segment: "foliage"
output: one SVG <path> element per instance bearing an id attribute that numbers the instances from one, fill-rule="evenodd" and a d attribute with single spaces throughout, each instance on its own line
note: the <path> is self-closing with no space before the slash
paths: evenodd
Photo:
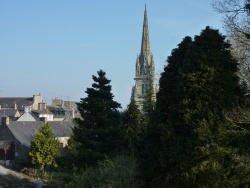
<path id="1" fill-rule="evenodd" d="M 140 178 L 143 179 L 143 187 L 162 187 L 164 182 L 161 180 L 165 179 L 163 177 L 163 172 L 166 170 L 161 166 L 159 158 L 160 158 L 159 153 L 162 149 L 162 144 L 161 140 L 163 135 L 162 133 L 162 129 L 161 124 L 157 124 L 156 122 L 148 122 L 142 134 L 141 138 L 138 143 L 139 147 L 137 156 L 138 156 L 140 170 L 141 174 L 140 173 Z"/>
<path id="2" fill-rule="evenodd" d="M 87 93 L 87 97 L 81 99 L 80 103 L 77 103 L 79 112 L 80 112 L 82 118 L 77 118 L 73 121 L 75 121 L 76 125 L 73 129 L 73 135 L 69 146 L 71 150 L 75 156 L 75 160 L 76 164 L 81 164 L 82 166 L 96 164 L 98 160 L 101 160 L 105 158 L 105 156 L 109 156 L 114 153 L 120 151 L 122 145 L 124 140 L 124 131 L 121 125 L 121 117 L 118 108 L 120 108 L 120 104 L 113 100 L 113 95 L 111 92 L 111 85 L 109 85 L 110 81 L 106 77 L 104 71 L 101 70 L 97 72 L 99 77 L 93 76 L 94 83 L 92 84 L 92 88 L 87 88 L 86 93 Z"/>
<path id="3" fill-rule="evenodd" d="M 187 54 L 189 51 L 192 44 L 192 38 L 190 37 L 185 37 L 182 42 L 178 45 L 178 48 L 174 49 L 172 52 L 171 56 L 169 56 L 167 61 L 169 65 L 165 67 L 163 72 L 159 81 L 159 91 L 157 94 L 157 118 L 160 122 L 165 123 L 168 118 L 177 114 L 179 106 L 178 105 L 180 91 L 177 85 L 179 79 L 183 64 L 185 63 L 185 59 L 184 57 L 188 56 Z"/>
<path id="4" fill-rule="evenodd" d="M 176 49 L 173 50 L 171 55 L 168 59 L 168 64 L 165 68 L 160 79 L 160 86 L 157 96 L 156 113 L 154 119 L 157 124 L 158 131 L 154 134 L 162 137 L 156 143 L 149 143 L 155 145 L 154 155 L 147 155 L 148 158 L 152 157 L 151 172 L 153 175 L 151 182 L 160 182 L 157 187 L 232 187 L 238 184 L 238 176 L 234 173 L 235 167 L 235 162 L 232 156 L 237 155 L 237 151 L 226 140 L 228 133 L 232 131 L 229 127 L 229 123 L 226 119 L 223 112 L 229 110 L 233 107 L 238 105 L 244 98 L 244 92 L 239 84 L 239 80 L 236 74 L 237 70 L 237 63 L 228 50 L 230 46 L 222 35 L 216 30 L 206 27 L 199 36 L 195 36 L 194 40 L 186 36 Z M 148 153 L 153 152 L 148 149 Z"/>
<path id="5" fill-rule="evenodd" d="M 149 75 L 149 84 L 148 88 L 149 87 L 147 91 L 146 92 L 145 100 L 143 106 L 143 112 L 144 116 L 147 121 L 150 121 L 150 118 L 151 120 L 154 112 L 155 104 L 155 97 L 156 97 L 154 93 L 155 93 L 154 80 L 153 75 Z"/>
<path id="6" fill-rule="evenodd" d="M 147 124 L 146 130 L 143 136 L 141 146 L 143 148 L 140 154 L 140 166 L 142 173 L 143 178 L 145 181 L 145 187 L 165 187 L 163 179 L 165 169 L 162 167 L 160 159 L 160 151 L 163 150 L 162 142 L 163 134 L 163 125 L 168 117 L 175 114 L 178 107 L 175 105 L 178 100 L 178 90 L 176 90 L 176 86 L 178 71 L 178 67 L 183 62 L 182 58 L 185 54 L 188 46 L 191 42 L 191 38 L 187 36 L 179 46 L 179 49 L 174 49 L 171 56 L 169 58 L 169 63 L 165 70 L 162 74 L 160 81 L 160 92 L 157 93 L 157 107 L 153 116 L 151 116 L 151 122 Z M 174 61 L 176 63 L 171 63 L 170 61 Z"/>
<path id="7" fill-rule="evenodd" d="M 41 170 L 44 171 L 46 166 L 57 166 L 56 159 L 57 156 L 59 156 L 59 145 L 58 141 L 54 139 L 53 133 L 50 127 L 48 122 L 47 122 L 42 125 L 41 129 L 37 132 L 31 143 L 30 151 L 29 151 L 28 155 L 32 163 L 32 164 L 39 165 Z"/>
<path id="8" fill-rule="evenodd" d="M 249 112 L 250 114 L 249 107 L 249 102 L 246 102 L 246 106 L 242 107 L 235 108 L 225 114 L 226 118 L 231 122 L 230 127 L 231 131 L 227 131 L 224 137 L 224 139 L 228 145 L 229 145 L 237 151 L 238 155 L 234 155 L 232 158 L 235 164 L 235 172 L 239 175 L 240 179 L 239 183 L 240 187 L 245 187 L 250 186 L 250 180 L 249 182 L 250 173 L 249 162 L 250 154 L 249 150 L 250 140 L 250 131 L 249 124 L 250 126 Z"/>
<path id="9" fill-rule="evenodd" d="M 139 171 L 138 170 L 136 158 L 123 155 L 122 155 L 112 158 L 108 158 L 103 161 L 99 161 L 98 165 L 96 166 L 89 167 L 85 170 L 79 174 L 74 175 L 74 180 L 69 184 L 66 186 L 69 188 L 79 188 L 83 187 L 90 188 L 94 187 L 107 188 L 127 188 L 128 186 L 132 188 L 136 188 L 140 187 L 140 184 L 138 180 Z"/>
<path id="10" fill-rule="evenodd" d="M 128 148 L 129 152 L 135 153 L 138 148 L 138 144 L 142 133 L 145 127 L 145 120 L 144 116 L 140 110 L 138 108 L 134 100 L 132 98 L 131 101 L 127 108 L 123 113 L 123 123 L 126 130 L 127 140 L 128 144 Z"/>
<path id="11" fill-rule="evenodd" d="M 73 177 L 72 174 L 74 174 L 76 172 L 75 169 L 67 168 L 63 168 L 57 167 L 59 168 L 52 168 L 47 171 L 46 176 L 43 177 L 42 180 L 45 187 L 61 187 L 59 188 L 65 187 L 65 185 L 72 181 Z"/>

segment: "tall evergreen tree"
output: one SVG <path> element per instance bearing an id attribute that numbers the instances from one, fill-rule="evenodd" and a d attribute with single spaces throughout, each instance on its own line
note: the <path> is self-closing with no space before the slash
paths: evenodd
<path id="1" fill-rule="evenodd" d="M 225 37 L 220 34 L 219 31 L 208 27 L 192 41 L 190 37 L 186 37 L 182 42 L 177 49 L 173 50 L 172 54 L 168 59 L 168 65 L 165 70 L 160 79 L 160 87 L 157 96 L 157 103 L 156 107 L 159 123 L 162 124 L 162 147 L 159 151 L 159 159 L 161 167 L 165 169 L 162 181 L 162 186 L 179 187 L 231 187 L 236 185 L 233 162 L 231 157 L 236 150 L 226 146 L 224 138 L 227 132 L 228 123 L 223 113 L 236 105 L 244 98 L 244 93 L 239 85 L 239 81 L 236 74 L 237 70 L 237 62 L 232 57 L 228 48 L 230 45 L 225 41 Z"/>
<path id="2" fill-rule="evenodd" d="M 75 119 L 76 126 L 73 129 L 73 134 L 70 147 L 75 154 L 77 161 L 82 164 L 89 165 L 96 164 L 98 160 L 101 160 L 105 158 L 105 156 L 109 156 L 118 151 L 123 139 L 123 134 L 121 124 L 121 118 L 119 113 L 118 108 L 120 108 L 120 104 L 113 100 L 113 95 L 111 92 L 111 88 L 110 81 L 105 77 L 106 73 L 101 70 L 97 72 L 99 77 L 93 76 L 94 83 L 92 84 L 92 88 L 87 88 L 86 92 L 88 97 L 82 98 L 81 97 L 81 101 L 77 104 L 82 118 Z"/>
<path id="3" fill-rule="evenodd" d="M 160 156 L 163 149 L 162 137 L 164 139 L 163 130 L 163 124 L 165 124 L 169 116 L 176 114 L 175 111 L 179 109 L 176 105 L 176 101 L 178 101 L 178 90 L 176 89 L 177 81 L 177 77 L 184 61 L 182 58 L 184 57 L 193 40 L 189 37 L 187 37 L 177 46 L 180 46 L 172 51 L 172 55 L 168 59 L 168 66 L 164 70 L 160 79 L 160 92 L 157 93 L 157 106 L 156 110 L 152 112 L 146 128 L 145 135 L 144 133 L 141 146 L 143 149 L 140 155 L 141 161 L 141 169 L 143 178 L 145 183 L 145 187 L 162 187 L 166 186 L 164 180 L 163 182 L 165 172 L 166 170 L 161 164 Z M 175 144 L 173 141 L 171 144 Z"/>
<path id="4" fill-rule="evenodd" d="M 124 111 L 123 116 L 123 123 L 127 133 L 127 141 L 129 152 L 136 153 L 137 153 L 138 145 L 141 135 L 145 127 L 145 119 L 142 113 L 138 108 L 138 107 L 133 99 L 131 99 L 131 101 L 126 110 Z"/>
<path id="5" fill-rule="evenodd" d="M 179 108 L 177 104 L 178 104 L 180 92 L 177 86 L 179 77 L 182 70 L 183 64 L 185 64 L 186 58 L 188 56 L 187 54 L 191 48 L 193 42 L 191 37 L 185 37 L 182 42 L 178 45 L 178 48 L 176 48 L 172 51 L 171 56 L 168 57 L 167 61 L 168 65 L 164 68 L 164 72 L 161 75 L 161 77 L 159 81 L 159 91 L 157 94 L 157 120 L 161 123 L 165 123 L 169 116 L 173 116 Z"/>

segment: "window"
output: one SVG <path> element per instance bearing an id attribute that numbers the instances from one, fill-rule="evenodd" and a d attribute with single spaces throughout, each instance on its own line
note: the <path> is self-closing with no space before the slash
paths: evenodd
<path id="1" fill-rule="evenodd" d="M 59 143 L 59 147 L 62 148 L 64 148 L 64 144 L 63 143 Z"/>

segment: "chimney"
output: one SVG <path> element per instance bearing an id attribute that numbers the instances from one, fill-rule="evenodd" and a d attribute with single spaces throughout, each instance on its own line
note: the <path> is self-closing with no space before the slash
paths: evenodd
<path id="1" fill-rule="evenodd" d="M 38 106 L 38 110 L 42 110 L 40 111 L 45 110 L 46 110 L 46 103 L 39 103 Z"/>
<path id="2" fill-rule="evenodd" d="M 52 106 L 56 106 L 63 107 L 64 105 L 64 101 L 60 99 L 52 99 Z"/>
<path id="3" fill-rule="evenodd" d="M 25 106 L 24 109 L 25 113 L 27 113 L 31 112 L 31 106 Z"/>
<path id="4" fill-rule="evenodd" d="M 17 105 L 18 104 L 14 103 L 13 107 L 16 111 L 17 107 Z"/>
<path id="5" fill-rule="evenodd" d="M 9 117 L 5 116 L 3 117 L 2 118 L 2 125 L 9 125 Z"/>
<path id="6" fill-rule="evenodd" d="M 41 94 L 37 95 L 33 95 L 33 102 L 32 109 L 34 110 L 38 110 L 39 108 L 38 104 L 42 102 L 42 98 Z"/>

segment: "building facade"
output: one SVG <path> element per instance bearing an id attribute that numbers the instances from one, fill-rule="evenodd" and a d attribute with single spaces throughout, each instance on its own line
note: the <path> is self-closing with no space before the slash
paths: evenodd
<path id="1" fill-rule="evenodd" d="M 8 117 L 2 117 L 0 123 L 0 165 L 8 166 L 13 167 L 17 167 L 19 164 L 27 162 L 27 158 L 30 148 L 32 140 L 45 122 L 43 121 L 10 121 Z M 70 121 L 52 121 L 48 122 L 55 138 L 59 142 L 61 149 L 66 147 L 69 139 L 72 134 L 72 128 L 74 127 L 74 123 Z"/>
<path id="2" fill-rule="evenodd" d="M 131 100 L 134 100 L 136 104 L 141 111 L 143 111 L 143 107 L 145 103 L 148 94 L 151 92 L 151 96 L 154 101 L 156 97 L 155 76 L 155 68 L 153 56 L 150 50 L 149 30 L 147 12 L 146 4 L 145 6 L 144 15 L 143 26 L 142 37 L 141 46 L 141 50 L 139 56 L 137 56 L 136 63 L 136 67 L 135 76 L 134 81 L 135 79 L 135 84 L 132 89 L 132 93 Z"/>
<path id="3" fill-rule="evenodd" d="M 41 93 L 38 95 L 33 95 L 33 97 L 0 97 L 0 119 L 3 117 L 8 117 L 12 121 L 45 121 L 43 120 L 50 121 L 71 121 L 75 118 L 79 118 L 80 114 L 77 108 L 76 102 L 72 101 L 64 101 L 60 99 L 52 99 L 52 105 L 48 105 L 43 101 Z"/>

